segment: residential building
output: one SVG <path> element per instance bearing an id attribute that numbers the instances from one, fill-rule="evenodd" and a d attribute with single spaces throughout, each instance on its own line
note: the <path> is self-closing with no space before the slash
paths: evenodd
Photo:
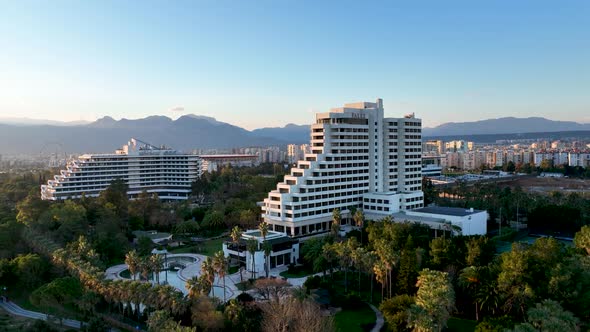
<path id="1" fill-rule="evenodd" d="M 424 155 L 435 154 L 440 155 L 443 153 L 444 145 L 442 141 L 440 140 L 429 140 L 424 142 L 423 142 L 422 146 L 423 152 Z"/>
<path id="2" fill-rule="evenodd" d="M 448 152 L 465 152 L 473 149 L 473 142 L 468 142 L 461 140 L 457 140 L 453 141 L 447 142 L 445 144 L 445 150 Z"/>
<path id="3" fill-rule="evenodd" d="M 221 168 L 229 165 L 239 167 L 249 167 L 253 166 L 258 163 L 258 155 L 238 154 L 217 154 L 215 155 L 198 155 L 201 159 L 201 166 L 202 172 L 211 172 L 216 171 Z"/>
<path id="4" fill-rule="evenodd" d="M 184 153 L 164 147 L 157 147 L 132 138 L 127 144 L 112 154 L 87 154 L 79 156 L 77 160 L 71 160 L 63 170 L 45 185 L 41 185 L 41 197 L 45 200 L 63 200 L 73 198 L 79 198 L 83 195 L 90 197 L 96 197 L 115 180 L 119 179 L 124 181 L 128 187 L 127 195 L 131 198 L 135 198 L 143 191 L 156 194 L 163 200 L 184 200 L 188 198 L 191 192 L 191 184 L 201 175 L 201 160 L 198 155 Z"/>

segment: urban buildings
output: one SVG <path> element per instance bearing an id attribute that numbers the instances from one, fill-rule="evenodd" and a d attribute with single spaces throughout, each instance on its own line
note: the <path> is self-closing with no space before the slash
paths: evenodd
<path id="1" fill-rule="evenodd" d="M 191 184 L 201 175 L 201 160 L 198 155 L 184 153 L 164 147 L 157 147 L 132 138 L 127 144 L 112 154 L 86 154 L 68 163 L 67 168 L 63 170 L 45 185 L 41 185 L 41 195 L 43 200 L 62 200 L 72 198 L 80 198 L 83 194 L 89 197 L 96 197 L 116 179 L 122 179 L 128 186 L 128 197 L 135 198 L 143 191 L 157 194 L 161 200 L 180 200 L 187 199 L 191 192 Z"/>
<path id="2" fill-rule="evenodd" d="M 347 104 L 343 107 L 333 109 L 329 112 L 316 114 L 316 123 L 311 125 L 311 153 L 305 155 L 277 187 L 277 189 L 270 192 L 262 204 L 262 217 L 274 231 L 287 233 L 291 237 L 307 236 L 329 231 L 332 220 L 333 209 L 340 209 L 343 223 L 351 223 L 351 209 L 362 208 L 365 214 L 385 216 L 401 211 L 423 207 L 422 178 L 422 163 L 421 120 L 416 118 L 411 114 L 401 118 L 385 118 L 382 100 L 378 99 L 375 103 L 367 102 Z"/>
<path id="3" fill-rule="evenodd" d="M 310 148 L 308 144 L 303 144 L 299 145 L 295 144 L 289 144 L 287 147 L 287 154 L 288 162 L 291 163 L 295 163 L 299 160 L 302 160 L 305 154 L 310 152 Z"/>
<path id="4" fill-rule="evenodd" d="M 202 172 L 213 172 L 218 170 L 224 166 L 230 165 L 236 167 L 251 167 L 258 163 L 258 155 L 232 154 L 215 154 L 213 155 L 199 155 L 202 161 L 201 166 Z"/>

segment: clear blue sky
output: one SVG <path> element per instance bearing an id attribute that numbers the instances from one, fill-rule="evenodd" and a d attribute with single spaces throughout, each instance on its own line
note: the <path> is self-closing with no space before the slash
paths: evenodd
<path id="1" fill-rule="evenodd" d="M 590 1 L 499 0 L 495 1 L 305 1 L 283 0 L 261 1 L 16 1 L 0 0 L 0 117 L 11 116 L 66 120 L 92 120 L 102 116 L 136 118 L 157 114 L 175 118 L 185 113 L 209 115 L 221 120 L 249 128 L 311 122 L 315 111 L 324 111 L 347 102 L 384 98 L 387 115 L 396 116 L 415 111 L 430 126 L 445 122 L 471 120 L 505 116 L 539 116 L 590 123 Z"/>

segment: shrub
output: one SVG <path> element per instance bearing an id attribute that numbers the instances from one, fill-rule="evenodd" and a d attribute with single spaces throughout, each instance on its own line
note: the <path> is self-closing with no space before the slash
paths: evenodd
<path id="1" fill-rule="evenodd" d="M 308 290 L 321 288 L 322 280 L 322 278 L 318 276 L 314 276 L 307 278 L 303 285 Z"/>

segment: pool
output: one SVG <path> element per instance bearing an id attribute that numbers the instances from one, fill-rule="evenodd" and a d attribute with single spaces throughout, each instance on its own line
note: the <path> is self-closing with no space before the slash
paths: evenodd
<path id="1" fill-rule="evenodd" d="M 189 293 L 186 287 L 186 278 L 189 278 L 200 275 L 200 265 L 195 265 L 200 262 L 198 258 L 189 256 L 174 256 L 166 258 L 166 265 L 171 266 L 178 265 L 178 268 L 172 268 L 159 272 L 159 280 L 160 284 L 168 284 L 174 287 L 186 295 Z M 213 287 L 209 295 L 223 300 L 224 296 L 223 291 L 223 286 L 216 284 L 223 282 L 217 279 L 216 283 Z M 118 277 L 122 279 L 131 279 L 130 274 L 128 269 L 124 269 L 118 273 Z M 226 298 L 232 297 L 232 292 L 226 286 Z M 154 284 L 156 284 L 156 279 L 155 275 L 150 275 L 150 281 Z"/>

